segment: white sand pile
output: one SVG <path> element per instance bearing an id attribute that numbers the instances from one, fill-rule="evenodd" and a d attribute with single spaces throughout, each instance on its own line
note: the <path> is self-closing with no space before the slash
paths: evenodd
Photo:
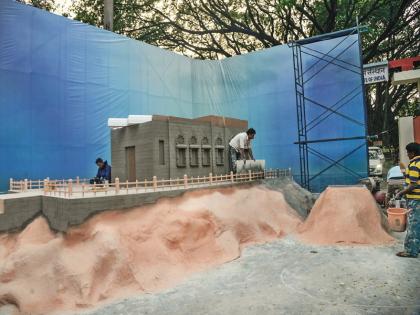
<path id="1" fill-rule="evenodd" d="M 155 204 L 126 211 L 113 211 L 97 215 L 79 227 L 70 229 L 66 235 L 52 233 L 44 218 L 38 218 L 19 234 L 5 234 L 0 237 L 0 304 L 2 297 L 17 305 L 22 312 L 38 314 L 92 306 L 103 300 L 158 290 L 175 284 L 190 274 L 239 257 L 243 245 L 271 240 L 295 231 L 301 220 L 294 210 L 289 207 L 281 193 L 257 187 L 250 187 L 190 192 L 181 197 L 161 200 Z"/>
<path id="2" fill-rule="evenodd" d="M 375 201 L 370 193 L 366 188 L 358 187 L 347 187 L 343 188 L 335 187 L 330 187 L 325 190 L 316 202 L 305 222 L 298 229 L 299 233 L 298 237 L 303 241 L 313 244 L 334 244 L 338 243 L 347 244 L 384 244 L 391 243 L 395 240 L 385 231 L 381 224 L 381 215 Z"/>

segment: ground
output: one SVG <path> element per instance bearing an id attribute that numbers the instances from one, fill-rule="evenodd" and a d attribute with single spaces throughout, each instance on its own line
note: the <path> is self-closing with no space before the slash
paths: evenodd
<path id="1" fill-rule="evenodd" d="M 188 314 L 240 315 L 253 314 L 263 315 L 296 314 L 377 314 L 386 315 L 405 314 L 416 315 L 420 314 L 420 258 L 414 259 L 396 257 L 395 253 L 402 248 L 403 233 L 395 233 L 399 240 L 397 244 L 390 246 L 319 246 L 305 245 L 298 242 L 291 236 L 269 243 L 247 247 L 240 258 L 205 272 L 195 274 L 177 286 L 159 293 L 140 295 L 101 306 L 95 310 L 90 310 L 73 314 L 105 315 L 118 314 L 124 315 L 145 314 L 161 315 Z"/>

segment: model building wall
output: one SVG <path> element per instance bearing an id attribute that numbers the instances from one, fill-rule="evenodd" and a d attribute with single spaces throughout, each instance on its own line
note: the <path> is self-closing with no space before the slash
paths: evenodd
<path id="1" fill-rule="evenodd" d="M 181 178 L 186 174 L 190 176 L 201 176 L 211 174 L 228 174 L 228 144 L 231 138 L 238 133 L 247 130 L 247 121 L 213 116 L 208 116 L 195 119 L 188 119 L 164 116 L 153 116 L 152 121 L 111 130 L 111 149 L 113 172 L 113 177 L 131 181 L 149 179 L 156 175 L 159 179 Z"/>

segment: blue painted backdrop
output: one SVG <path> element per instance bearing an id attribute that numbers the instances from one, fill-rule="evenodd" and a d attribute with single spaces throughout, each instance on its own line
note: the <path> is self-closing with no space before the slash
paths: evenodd
<path id="1" fill-rule="evenodd" d="M 95 157 L 110 158 L 110 133 L 106 125 L 108 117 L 126 117 L 130 114 L 158 114 L 191 117 L 213 114 L 246 119 L 257 131 L 254 149 L 257 158 L 266 159 L 268 167 L 291 167 L 297 176 L 299 172 L 298 148 L 294 143 L 297 139 L 297 130 L 292 51 L 285 45 L 218 61 L 195 60 L 59 16 L 8 0 L 2 0 L 0 4 L 0 191 L 7 190 L 8 178 L 72 178 L 76 176 L 89 177 L 95 173 Z M 347 91 L 355 90 L 358 94 L 339 110 L 362 123 L 356 124 L 332 114 L 309 133 L 310 138 L 331 138 L 339 136 L 359 136 L 365 134 L 361 76 L 330 64 L 308 82 L 307 94 L 318 101 L 332 105 Z M 349 63 L 360 65 L 360 58 L 357 35 L 310 44 L 319 51 L 328 52 L 341 41 L 345 43 L 333 49 L 332 54 Z M 313 182 L 313 188 L 318 191 L 327 184 L 355 183 L 357 178 L 334 166 Z M 332 158 L 338 158 L 365 141 L 358 140 L 328 144 L 319 144 L 316 148 Z M 361 176 L 367 176 L 366 146 L 363 147 L 341 162 Z M 312 155 L 310 159 L 311 174 L 316 174 L 326 165 Z M 319 107 L 308 105 L 308 120 L 321 113 Z M 307 69 L 318 59 L 305 56 L 304 62 Z M 319 62 L 305 74 L 323 67 L 326 62 Z"/>

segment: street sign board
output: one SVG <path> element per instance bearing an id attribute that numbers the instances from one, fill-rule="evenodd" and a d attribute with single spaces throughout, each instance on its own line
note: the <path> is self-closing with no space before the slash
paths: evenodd
<path id="1" fill-rule="evenodd" d="M 364 76 L 364 83 L 367 84 L 373 84 L 375 83 L 388 81 L 389 77 L 388 67 L 388 63 L 389 62 L 386 61 L 382 62 L 367 64 L 363 66 Z"/>

